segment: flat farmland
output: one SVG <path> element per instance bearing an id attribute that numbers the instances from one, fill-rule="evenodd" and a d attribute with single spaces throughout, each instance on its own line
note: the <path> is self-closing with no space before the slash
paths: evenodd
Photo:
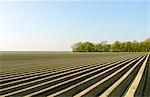
<path id="1" fill-rule="evenodd" d="M 148 86 L 150 81 L 149 77 L 150 75 L 150 57 L 149 53 L 127 53 L 123 52 L 99 53 L 83 53 L 61 52 L 46 52 L 48 51 L 42 52 L 23 52 L 0 52 L 0 96 L 5 97 L 47 97 L 45 96 L 52 97 L 82 97 L 123 97 L 121 96 L 130 97 L 143 97 L 141 96 L 149 97 L 149 91 L 150 91 Z"/>

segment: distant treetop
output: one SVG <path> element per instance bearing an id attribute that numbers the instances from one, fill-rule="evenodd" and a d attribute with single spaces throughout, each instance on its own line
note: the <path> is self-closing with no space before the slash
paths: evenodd
<path id="1" fill-rule="evenodd" d="M 105 41 L 95 44 L 90 42 L 80 42 L 76 43 L 73 45 L 72 46 L 72 51 L 75 52 L 150 52 L 150 37 L 141 42 L 135 41 L 131 42 L 131 41 L 124 42 L 116 41 L 114 43 L 110 44 L 109 45 L 107 41 Z"/>

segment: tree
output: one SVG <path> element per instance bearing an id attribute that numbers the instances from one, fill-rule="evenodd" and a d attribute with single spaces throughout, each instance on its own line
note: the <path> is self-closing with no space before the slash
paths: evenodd
<path id="1" fill-rule="evenodd" d="M 131 51 L 134 52 L 138 52 L 139 50 L 139 42 L 135 41 L 134 40 L 131 44 Z"/>
<path id="2" fill-rule="evenodd" d="M 112 45 L 112 50 L 113 52 L 117 52 L 121 51 L 120 48 L 121 43 L 119 41 L 115 41 Z"/>
<path id="3" fill-rule="evenodd" d="M 120 42 L 120 52 L 126 52 L 125 43 L 126 42 L 122 42 L 121 44 Z"/>
<path id="4" fill-rule="evenodd" d="M 107 44 L 103 46 L 103 51 L 106 52 L 110 52 L 111 50 L 111 45 L 109 44 Z"/>
<path id="5" fill-rule="evenodd" d="M 111 46 L 110 43 L 109 45 L 107 41 L 103 41 L 99 44 L 101 44 L 101 51 L 104 52 L 109 52 L 111 50 Z"/>
<path id="6" fill-rule="evenodd" d="M 125 46 L 126 52 L 131 52 L 132 51 L 131 44 L 133 44 L 129 41 L 127 41 L 126 43 L 125 41 Z"/>
<path id="7" fill-rule="evenodd" d="M 93 44 L 89 42 L 81 43 L 83 42 L 79 42 L 77 43 L 72 46 L 73 52 L 94 52 L 94 44 Z"/>
<path id="8" fill-rule="evenodd" d="M 101 43 L 97 44 L 94 46 L 95 50 L 95 52 L 102 52 L 103 50 L 102 51 L 103 48 L 101 44 L 99 44 Z"/>
<path id="9" fill-rule="evenodd" d="M 82 44 L 83 50 L 83 51 L 88 52 L 94 52 L 94 44 L 93 44 L 89 42 L 86 42 Z"/>
<path id="10" fill-rule="evenodd" d="M 150 37 L 148 38 L 144 41 L 145 48 L 146 50 L 144 51 L 150 52 Z"/>
<path id="11" fill-rule="evenodd" d="M 85 43 L 79 42 L 77 43 L 72 46 L 73 53 L 74 52 L 111 52 L 109 51 L 118 52 L 150 52 L 150 37 L 141 42 L 136 41 L 130 42 L 131 41 L 123 42 L 116 41 L 112 44 L 108 44 L 108 43 L 109 42 L 105 41 L 100 42 L 102 43 L 94 44 L 90 42 L 83 42 Z"/>
<path id="12" fill-rule="evenodd" d="M 76 44 L 72 45 L 72 48 L 73 52 L 80 52 L 82 50 L 81 45 L 82 47 L 82 42 L 77 42 L 79 43 L 74 43 Z"/>

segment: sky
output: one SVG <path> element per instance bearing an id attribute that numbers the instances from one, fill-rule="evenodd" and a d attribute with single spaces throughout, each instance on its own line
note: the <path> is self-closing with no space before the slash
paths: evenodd
<path id="1" fill-rule="evenodd" d="M 58 0 L 54 1 L 50 0 L 43 0 L 45 1 L 35 0 L 30 1 L 22 0 L 24 1 L 18 0 L 1 0 L 0 3 L 0 51 L 70 51 L 73 44 L 80 41 L 83 42 L 87 41 L 95 43 L 98 43 L 105 40 L 111 43 L 117 40 L 122 41 L 135 41 L 133 40 L 141 41 L 150 36 L 150 3 L 145 0 L 122 0 L 124 1 L 118 0 L 94 0 L 96 1 L 88 0 L 74 0 L 70 1 L 64 0 Z"/>

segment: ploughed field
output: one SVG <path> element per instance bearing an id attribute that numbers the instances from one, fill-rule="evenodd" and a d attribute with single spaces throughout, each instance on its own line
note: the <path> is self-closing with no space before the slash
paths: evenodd
<path id="1" fill-rule="evenodd" d="M 121 96 L 130 97 L 150 97 L 150 90 L 149 86 L 150 78 L 150 57 L 149 53 L 82 53 L 60 52 L 0 52 L 0 97 L 23 97 L 21 96 L 30 97 L 44 97 L 46 96 L 51 97 L 55 96 L 56 97 L 97 97 L 123 97 Z"/>

